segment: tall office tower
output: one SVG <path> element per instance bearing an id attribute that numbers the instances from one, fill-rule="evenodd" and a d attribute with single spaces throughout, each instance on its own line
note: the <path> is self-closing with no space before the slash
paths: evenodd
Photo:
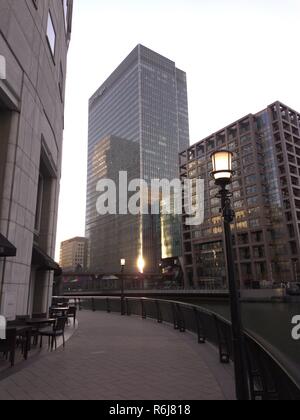
<path id="1" fill-rule="evenodd" d="M 64 272 L 74 272 L 77 270 L 83 270 L 83 271 L 87 269 L 87 239 L 83 237 L 76 237 L 65 241 L 61 243 L 60 256 L 60 265 Z"/>
<path id="2" fill-rule="evenodd" d="M 251 114 L 201 141 L 180 154 L 181 176 L 191 178 L 199 177 L 205 179 L 205 221 L 203 225 L 194 227 L 183 225 L 183 234 L 185 265 L 189 280 L 196 286 L 220 285 L 226 283 L 222 220 L 220 213 L 220 199 L 216 197 L 218 189 L 209 174 L 212 170 L 211 153 L 220 149 L 230 149 L 234 154 L 233 164 L 235 172 L 232 185 L 233 203 L 236 214 L 233 230 L 236 272 L 243 288 L 255 288 L 269 286 L 275 283 L 299 281 L 300 269 L 299 263 L 300 237 L 300 114 L 280 103 L 276 102 L 255 115 Z"/>
<path id="3" fill-rule="evenodd" d="M 6 69 L 2 67 L 0 85 L 0 273 L 0 314 L 13 318 L 17 315 L 47 312 L 51 302 L 53 273 L 60 268 L 53 260 L 55 249 L 57 212 L 61 170 L 65 83 L 67 60 L 67 54 L 71 32 L 72 12 L 73 0 L 55 1 L 48 0 L 38 1 L 12 1 L 0 0 L 0 49 L 1 63 L 6 62 Z"/>
<path id="4" fill-rule="evenodd" d="M 172 180 L 179 177 L 178 153 L 189 146 L 189 131 L 186 74 L 176 68 L 175 63 L 142 46 L 138 45 L 89 100 L 89 137 L 86 235 L 90 241 L 90 266 L 92 270 L 118 271 L 120 267 L 120 258 L 125 258 L 121 251 L 127 253 L 129 259 L 126 265 L 128 271 L 135 272 L 138 259 L 144 259 L 146 271 L 157 272 L 162 254 L 162 242 L 168 251 L 166 256 L 178 257 L 181 251 L 180 223 L 176 221 L 178 228 L 169 226 L 164 231 L 168 237 L 162 238 L 160 217 L 152 215 L 135 216 L 130 222 L 122 215 L 115 219 L 115 225 L 106 236 L 107 246 L 103 253 L 103 237 L 100 231 L 105 219 L 96 213 L 96 203 L 97 199 L 96 186 L 99 179 L 104 151 L 99 151 L 108 147 L 107 140 L 111 136 L 132 145 L 136 150 L 135 154 L 130 153 L 130 145 L 122 156 L 120 166 L 115 165 L 114 170 L 118 171 L 130 164 L 127 160 L 136 159 L 135 168 L 130 169 L 134 177 L 144 179 L 148 184 L 153 179 L 165 179 Z M 120 246 L 120 239 L 128 248 L 126 252 Z M 123 219 L 125 226 L 131 226 L 130 235 L 127 228 L 123 228 Z"/>

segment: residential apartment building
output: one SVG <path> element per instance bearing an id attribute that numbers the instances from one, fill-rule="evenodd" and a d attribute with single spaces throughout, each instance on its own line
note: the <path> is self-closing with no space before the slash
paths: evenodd
<path id="1" fill-rule="evenodd" d="M 120 146 L 119 150 L 120 158 L 116 156 L 118 149 L 114 149 L 114 159 L 120 161 L 119 170 L 134 163 L 135 167 L 130 170 L 134 177 L 143 179 L 149 184 L 154 179 L 165 179 L 172 180 L 179 177 L 178 153 L 189 146 L 189 130 L 186 74 L 177 68 L 175 63 L 139 44 L 96 92 L 90 100 L 89 107 L 88 183 L 87 190 L 86 235 L 90 244 L 90 270 L 97 271 L 118 272 L 120 268 L 120 258 L 127 258 L 126 271 L 137 272 L 137 261 L 143 259 L 145 263 L 145 270 L 149 272 L 157 272 L 162 257 L 179 257 L 182 252 L 181 243 L 180 222 L 165 218 L 163 231 L 159 215 L 136 215 L 133 219 L 123 215 L 112 218 L 110 231 L 107 236 L 102 230 L 105 218 L 96 214 L 96 186 L 102 175 L 106 176 L 105 170 L 100 176 L 100 166 L 106 164 L 105 153 L 109 144 L 124 140 L 124 147 Z M 98 152 L 104 147 L 103 154 Z M 117 164 L 114 169 L 119 171 Z M 145 200 L 144 205 L 149 205 Z"/>
<path id="2" fill-rule="evenodd" d="M 231 187 L 233 204 L 236 214 L 235 222 L 232 227 L 234 243 L 236 274 L 243 288 L 254 288 L 271 286 L 277 283 L 299 281 L 300 277 L 299 255 L 300 247 L 300 114 L 278 101 L 257 114 L 251 114 L 230 125 L 180 153 L 180 162 L 181 178 L 202 178 L 205 182 L 205 220 L 203 225 L 194 227 L 185 225 L 183 217 L 183 235 L 185 267 L 190 283 L 197 287 L 226 287 L 226 276 L 222 220 L 220 212 L 220 199 L 216 197 L 218 190 L 211 175 L 212 169 L 211 155 L 214 151 L 225 149 L 234 153 L 233 167 L 235 171 Z"/>
<path id="3" fill-rule="evenodd" d="M 0 82 L 0 233 L 14 248 L 15 252 L 9 253 L 9 246 L 0 253 L 0 313 L 12 318 L 17 315 L 46 312 L 51 302 L 53 273 L 59 271 L 59 266 L 53 260 L 55 248 L 57 215 L 62 153 L 62 140 L 64 124 L 64 103 L 67 54 L 71 32 L 73 0 L 14 1 L 0 0 L 0 53 L 6 64 L 6 75 Z"/>

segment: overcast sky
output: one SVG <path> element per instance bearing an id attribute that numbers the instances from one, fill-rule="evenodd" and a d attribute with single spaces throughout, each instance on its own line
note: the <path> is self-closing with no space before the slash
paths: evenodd
<path id="1" fill-rule="evenodd" d="M 73 31 L 69 54 L 66 100 L 63 166 L 60 200 L 56 258 L 59 259 L 59 245 L 61 241 L 85 233 L 85 210 L 88 122 L 88 99 L 137 44 L 141 43 L 176 62 L 176 66 L 187 72 L 190 121 L 190 142 L 194 143 L 249 113 L 256 113 L 278 99 L 300 112 L 299 78 L 300 73 L 299 32 L 300 0 L 74 0 Z"/>

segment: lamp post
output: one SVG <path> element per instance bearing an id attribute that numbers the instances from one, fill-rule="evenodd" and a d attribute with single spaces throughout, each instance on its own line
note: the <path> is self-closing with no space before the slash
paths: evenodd
<path id="1" fill-rule="evenodd" d="M 235 277 L 233 249 L 231 228 L 230 224 L 234 221 L 235 215 L 234 211 L 231 207 L 231 194 L 226 187 L 232 182 L 232 178 L 234 173 L 232 169 L 232 162 L 233 154 L 225 149 L 212 154 L 212 158 L 213 170 L 212 175 L 215 180 L 216 185 L 221 188 L 217 197 L 221 199 L 222 211 L 224 226 L 225 242 L 228 280 L 229 285 L 231 312 L 233 344 L 236 390 L 237 400 L 249 400 L 250 396 L 249 391 L 249 385 L 246 361 L 246 353 L 244 339 L 241 311 L 240 299 Z"/>
<path id="2" fill-rule="evenodd" d="M 124 316 L 125 314 L 125 303 L 124 288 L 125 290 L 124 283 L 124 272 L 126 264 L 126 260 L 125 259 L 121 259 L 121 295 L 121 315 Z"/>

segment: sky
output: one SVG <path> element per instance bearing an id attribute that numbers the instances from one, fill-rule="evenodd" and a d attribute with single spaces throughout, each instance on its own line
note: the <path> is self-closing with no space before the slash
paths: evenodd
<path id="1" fill-rule="evenodd" d="M 85 234 L 85 214 L 88 126 L 88 99 L 132 50 L 138 44 L 142 44 L 176 62 L 176 66 L 187 73 L 190 124 L 190 139 L 191 145 L 250 113 L 256 113 L 278 100 L 300 112 L 299 76 L 300 71 L 299 36 L 300 4 L 298 0 L 74 0 L 73 29 L 68 60 L 63 158 L 57 241 L 56 259 L 59 260 L 59 247 L 61 241 Z"/>

